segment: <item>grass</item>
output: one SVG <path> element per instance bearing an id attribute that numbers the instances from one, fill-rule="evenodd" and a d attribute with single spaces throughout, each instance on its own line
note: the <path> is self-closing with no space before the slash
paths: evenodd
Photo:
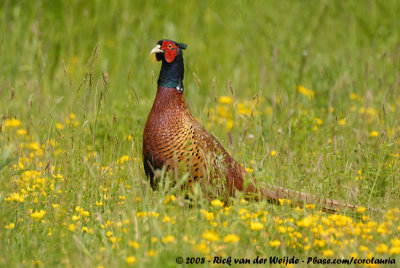
<path id="1" fill-rule="evenodd" d="M 204 257 L 208 266 L 215 256 L 253 259 L 257 257 L 294 256 L 306 261 L 309 256 L 324 258 L 397 258 L 400 253 L 399 205 L 400 143 L 399 125 L 400 37 L 399 5 L 397 1 L 228 1 L 27 1 L 4 0 L 0 7 L 0 215 L 0 267 L 33 266 L 65 266 L 114 267 L 127 266 L 154 267 L 176 266 L 176 257 Z M 239 197 L 224 206 L 217 200 L 211 203 L 203 199 L 198 188 L 194 189 L 195 205 L 189 206 L 184 193 L 166 185 L 156 192 L 152 191 L 144 175 L 141 156 L 142 130 L 155 95 L 159 64 L 151 61 L 149 51 L 162 37 L 188 43 L 185 53 L 185 94 L 192 112 L 259 181 L 386 210 L 382 215 L 361 210 L 353 214 L 327 215 L 313 208 L 297 209 L 287 205 L 275 206 L 262 202 L 245 202 Z"/>

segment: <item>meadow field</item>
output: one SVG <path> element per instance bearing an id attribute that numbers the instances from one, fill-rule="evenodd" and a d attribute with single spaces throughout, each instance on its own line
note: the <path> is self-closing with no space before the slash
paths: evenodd
<path id="1" fill-rule="evenodd" d="M 2 0 L 0 4 L 0 267 L 210 267 L 231 257 L 232 267 L 260 266 L 252 263 L 257 257 L 269 260 L 263 266 L 272 266 L 269 257 L 293 257 L 301 259 L 298 267 L 306 266 L 308 258 L 365 260 L 370 259 L 395 260 L 395 265 L 384 264 L 379 267 L 394 267 L 400 263 L 400 124 L 400 2 L 394 0 L 380 1 L 216 1 L 162 1 Z M 191 192 L 183 192 L 167 180 L 156 192 L 152 190 L 145 176 L 142 161 L 142 131 L 155 96 L 160 63 L 152 60 L 150 50 L 164 37 L 189 44 L 185 52 L 185 95 L 192 113 L 258 181 L 361 205 L 356 211 L 343 210 L 334 215 L 324 213 L 314 206 L 296 207 L 283 200 L 281 206 L 246 200 L 240 195 L 224 203 L 223 196 L 212 201 L 205 199 L 197 184 Z M 234 264 L 234 258 L 251 261 L 248 265 Z M 183 257 L 183 264 L 177 265 L 178 257 Z M 374 207 L 380 211 L 369 211 L 366 207 Z"/>

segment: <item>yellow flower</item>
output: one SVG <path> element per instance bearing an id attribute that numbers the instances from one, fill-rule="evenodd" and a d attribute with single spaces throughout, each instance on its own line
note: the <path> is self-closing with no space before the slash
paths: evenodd
<path id="1" fill-rule="evenodd" d="M 36 267 L 42 266 L 40 265 L 42 264 L 40 260 L 32 260 L 32 264 Z"/>
<path id="2" fill-rule="evenodd" d="M 237 108 L 237 113 L 241 115 L 250 115 L 252 111 L 252 109 L 245 103 L 238 103 Z"/>
<path id="3" fill-rule="evenodd" d="M 389 252 L 390 255 L 399 255 L 400 253 L 400 247 L 396 246 L 395 246 L 391 248 Z"/>
<path id="4" fill-rule="evenodd" d="M 68 126 L 72 126 L 76 127 L 79 126 L 79 121 L 74 119 L 76 119 L 76 117 L 74 113 L 71 113 L 68 118 L 65 119 L 65 124 Z"/>
<path id="5" fill-rule="evenodd" d="M 44 210 L 39 210 L 41 211 L 36 211 L 32 213 L 31 212 L 31 217 L 34 219 L 38 220 L 42 218 L 46 213 Z"/>
<path id="6" fill-rule="evenodd" d="M 229 234 L 225 236 L 223 240 L 224 240 L 225 243 L 237 243 L 240 239 L 240 237 L 238 235 L 234 234 Z"/>
<path id="7" fill-rule="evenodd" d="M 232 112 L 229 107 L 222 105 L 218 105 L 217 108 L 217 113 L 220 117 L 225 118 L 231 118 L 232 116 Z"/>
<path id="8" fill-rule="evenodd" d="M 282 205 L 287 204 L 291 204 L 291 200 L 289 199 L 278 199 L 279 204 Z"/>
<path id="9" fill-rule="evenodd" d="M 126 263 L 129 265 L 131 265 L 135 263 L 136 262 L 136 258 L 133 256 L 128 256 L 126 259 Z"/>
<path id="10" fill-rule="evenodd" d="M 72 232 L 75 230 L 76 226 L 75 225 L 71 223 L 68 227 L 68 230 Z"/>
<path id="11" fill-rule="evenodd" d="M 362 97 L 354 93 L 351 93 L 350 95 L 350 99 L 360 101 L 362 100 Z"/>
<path id="12" fill-rule="evenodd" d="M 153 250 L 149 250 L 147 254 L 149 257 L 150 257 L 154 256 L 158 253 Z"/>
<path id="13" fill-rule="evenodd" d="M 286 231 L 286 227 L 279 225 L 276 229 L 281 233 L 286 233 L 287 229 Z"/>
<path id="14" fill-rule="evenodd" d="M 111 242 L 111 243 L 115 243 L 116 241 L 116 237 L 111 237 L 109 238 Z"/>
<path id="15" fill-rule="evenodd" d="M 333 256 L 334 254 L 335 253 L 331 250 L 325 250 L 322 252 L 324 256 L 329 257 Z"/>
<path id="16" fill-rule="evenodd" d="M 346 118 L 342 118 L 344 119 L 340 119 L 338 122 L 338 125 L 343 126 L 346 124 Z"/>
<path id="17" fill-rule="evenodd" d="M 5 226 L 5 229 L 14 229 L 15 225 L 14 223 L 10 223 L 10 224 Z"/>
<path id="18" fill-rule="evenodd" d="M 171 220 L 171 218 L 169 216 L 165 215 L 162 221 L 162 222 L 166 223 L 164 222 L 170 222 Z"/>
<path id="19" fill-rule="evenodd" d="M 253 230 L 259 230 L 263 229 L 264 225 L 262 223 L 256 222 L 250 222 L 250 229 Z"/>
<path id="20" fill-rule="evenodd" d="M 75 215 L 73 215 L 72 218 L 73 221 L 76 221 L 80 219 L 82 217 Z"/>
<path id="21" fill-rule="evenodd" d="M 113 234 L 112 233 L 111 231 L 107 231 L 106 236 L 109 237 Z"/>
<path id="22" fill-rule="evenodd" d="M 234 121 L 232 119 L 228 119 L 226 122 L 226 128 L 227 130 L 231 130 L 234 125 Z"/>
<path id="23" fill-rule="evenodd" d="M 162 239 L 163 244 L 164 243 L 173 243 L 175 242 L 175 238 L 171 235 L 169 235 L 165 237 Z"/>
<path id="24" fill-rule="evenodd" d="M 307 216 L 309 217 L 305 217 L 301 220 L 296 222 L 296 224 L 300 227 L 302 226 L 307 228 L 308 227 L 312 224 L 313 221 L 311 216 Z"/>
<path id="25" fill-rule="evenodd" d="M 400 247 L 400 239 L 396 238 L 392 239 L 391 238 L 391 242 L 393 246 Z"/>
<path id="26" fill-rule="evenodd" d="M 96 206 L 102 206 L 103 204 L 103 202 L 102 201 L 98 202 L 97 201 L 95 202 Z"/>
<path id="27" fill-rule="evenodd" d="M 272 150 L 270 153 L 270 156 L 275 156 L 276 154 L 276 150 Z"/>
<path id="28" fill-rule="evenodd" d="M 206 243 L 202 242 L 201 243 L 194 246 L 194 249 L 204 254 L 207 254 L 209 251 L 210 250 Z"/>
<path id="29" fill-rule="evenodd" d="M 319 118 L 314 118 L 314 120 L 315 120 L 317 125 L 322 125 L 323 123 L 323 121 Z"/>
<path id="30" fill-rule="evenodd" d="M 281 243 L 279 240 L 272 240 L 274 241 L 270 241 L 269 243 L 271 247 L 279 247 Z"/>
<path id="31" fill-rule="evenodd" d="M 64 127 L 64 125 L 60 123 L 56 123 L 55 127 L 56 127 L 57 130 L 62 130 Z"/>
<path id="32" fill-rule="evenodd" d="M 12 119 L 8 119 L 2 124 L 6 127 L 19 127 L 21 125 L 21 121 L 17 119 L 11 118 Z"/>
<path id="33" fill-rule="evenodd" d="M 167 196 L 163 203 L 163 204 L 167 204 L 172 201 L 172 202 L 175 201 L 176 197 L 173 195 L 169 195 L 171 196 Z"/>
<path id="34" fill-rule="evenodd" d="M 82 227 L 82 232 L 87 232 L 88 234 L 89 230 L 86 226 L 85 226 Z"/>
<path id="35" fill-rule="evenodd" d="M 211 203 L 212 206 L 215 207 L 221 207 L 225 204 L 223 202 L 217 199 L 215 201 L 214 199 Z"/>
<path id="36" fill-rule="evenodd" d="M 9 197 L 5 198 L 6 201 L 10 201 L 10 202 L 14 201 L 19 202 L 24 202 L 24 196 L 23 194 L 15 193 L 11 193 Z"/>
<path id="37" fill-rule="evenodd" d="M 18 130 L 17 133 L 19 136 L 23 136 L 27 134 L 27 131 L 26 130 L 21 128 L 21 129 Z"/>
<path id="38" fill-rule="evenodd" d="M 255 171 L 251 168 L 246 168 L 245 170 L 249 173 L 253 173 Z"/>
<path id="39" fill-rule="evenodd" d="M 305 208 L 308 209 L 308 208 L 311 209 L 315 209 L 315 204 L 305 204 Z"/>
<path id="40" fill-rule="evenodd" d="M 314 245 L 321 248 L 325 247 L 325 240 L 320 240 L 316 239 L 315 241 L 314 239 Z"/>
<path id="41" fill-rule="evenodd" d="M 127 155 L 125 155 L 121 157 L 117 160 L 117 162 L 120 166 L 121 165 L 125 163 L 126 162 L 130 161 L 132 159 Z"/>
<path id="42" fill-rule="evenodd" d="M 129 246 L 134 248 L 137 249 L 141 246 L 135 241 L 134 240 L 130 240 L 128 243 Z"/>
<path id="43" fill-rule="evenodd" d="M 379 132 L 375 131 L 371 131 L 370 133 L 370 137 L 377 137 L 379 134 Z"/>
<path id="44" fill-rule="evenodd" d="M 217 234 L 213 231 L 206 230 L 202 235 L 202 238 L 206 239 L 206 240 L 215 242 L 219 240 L 220 239 L 218 235 L 219 234 Z"/>
<path id="45" fill-rule="evenodd" d="M 386 253 L 388 250 L 388 246 L 386 244 L 383 243 L 379 244 L 376 248 L 376 252 L 381 253 Z"/>
<path id="46" fill-rule="evenodd" d="M 350 257 L 355 258 L 353 259 L 358 258 L 358 254 L 355 252 L 354 252 L 350 254 Z"/>
<path id="47" fill-rule="evenodd" d="M 228 104 L 232 103 L 233 99 L 231 97 L 227 96 L 221 96 L 218 98 L 218 102 L 222 104 Z"/>
<path id="48" fill-rule="evenodd" d="M 207 220 L 213 220 L 214 218 L 214 214 L 213 212 L 209 212 L 203 209 L 200 210 L 200 211 L 204 216 Z"/>
<path id="49" fill-rule="evenodd" d="M 315 95 L 315 92 L 312 90 L 308 89 L 303 86 L 298 86 L 298 92 L 299 92 L 310 99 L 313 99 Z"/>
<path id="50" fill-rule="evenodd" d="M 377 233 L 385 234 L 387 233 L 387 229 L 385 223 L 381 223 L 378 227 L 377 229 Z"/>
<path id="51" fill-rule="evenodd" d="M 366 211 L 366 208 L 364 207 L 358 207 L 357 209 L 357 213 L 361 213 L 360 214 Z"/>

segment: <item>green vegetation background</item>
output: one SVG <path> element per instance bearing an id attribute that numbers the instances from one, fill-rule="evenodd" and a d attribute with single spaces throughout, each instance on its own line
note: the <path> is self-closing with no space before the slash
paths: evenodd
<path id="1" fill-rule="evenodd" d="M 192 113 L 219 138 L 235 158 L 254 171 L 259 180 L 356 203 L 386 209 L 399 206 L 399 153 L 400 13 L 399 1 L 123 1 L 30 1 L 2 0 L 0 6 L 0 119 L 17 118 L 40 145 L 54 139 L 65 152 L 57 157 L 47 148 L 41 161 L 58 167 L 67 179 L 61 187 L 69 192 L 51 203 L 62 203 L 70 217 L 76 205 L 90 210 L 95 222 L 95 203 L 102 195 L 100 187 L 108 187 L 117 200 L 103 208 L 111 220 L 132 219 L 132 211 L 157 210 L 166 196 L 164 192 L 153 193 L 146 184 L 140 160 L 142 130 L 155 95 L 159 64 L 152 61 L 149 52 L 159 39 L 166 38 L 188 43 L 188 48 L 184 52 L 186 73 L 184 82 L 186 96 Z M 112 266 L 127 265 L 125 256 L 136 255 L 137 264 L 145 266 L 151 262 L 145 253 L 152 247 L 151 237 L 159 237 L 155 265 L 175 265 L 175 255 L 190 256 L 193 252 L 179 246 L 175 251 L 161 243 L 162 233 L 144 224 L 140 250 L 135 253 L 121 246 L 116 250 L 103 245 L 101 234 L 94 238 L 62 236 L 61 222 L 59 236 L 47 237 L 48 226 L 35 228 L 36 234 L 23 224 L 30 220 L 29 209 L 45 209 L 49 215 L 50 201 L 37 204 L 31 201 L 23 206 L 12 206 L 3 199 L 12 191 L 15 179 L 20 174 L 11 167 L 18 161 L 18 156 L 6 151 L 11 146 L 19 146 L 11 133 L 2 132 L 0 166 L 7 160 L 13 161 L 0 172 L 0 265 L 11 266 L 44 264 L 48 265 L 80 266 L 84 264 Z M 123 171 L 117 172 L 102 184 L 98 182 L 98 174 L 81 160 L 88 154 L 87 147 L 98 153 L 97 163 L 106 167 L 124 155 L 139 160 Z M 216 112 L 219 96 L 229 96 L 234 100 L 232 105 L 259 98 L 263 99 L 260 105 L 251 107 L 258 115 L 240 115 L 234 105 L 230 107 L 228 118 L 214 119 L 224 114 Z M 56 124 L 65 121 L 72 112 L 79 120 L 79 127 L 56 130 Z M 2 227 L 25 217 L 18 234 Z M 270 254 L 267 246 L 244 252 L 248 256 Z M 171 230 L 189 231 L 187 223 L 181 219 Z M 114 179 L 120 179 L 133 188 L 114 188 Z M 187 208 L 174 216 L 187 218 L 195 209 Z M 312 97 L 298 91 L 300 85 L 314 92 Z M 261 203 L 277 213 L 295 213 Z M 234 125 L 228 134 L 225 119 L 233 119 Z M 119 196 L 126 196 L 125 206 L 117 205 Z M 224 253 L 229 255 L 242 253 L 228 248 Z M 287 249 L 280 248 L 275 254 L 285 254 Z M 171 231 L 179 243 L 178 231 Z M 62 240 L 64 246 L 51 247 Z M 267 156 L 274 150 L 277 157 Z M 102 246 L 106 248 L 105 253 L 99 253 Z M 144 200 L 137 204 L 136 197 Z"/>

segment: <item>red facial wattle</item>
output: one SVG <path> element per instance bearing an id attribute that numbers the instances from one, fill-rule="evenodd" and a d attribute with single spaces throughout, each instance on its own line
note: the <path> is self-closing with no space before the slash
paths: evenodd
<path id="1" fill-rule="evenodd" d="M 164 41 L 161 48 L 164 52 L 164 56 L 165 60 L 169 63 L 173 62 L 177 54 L 177 47 L 173 42 L 165 41 Z"/>

